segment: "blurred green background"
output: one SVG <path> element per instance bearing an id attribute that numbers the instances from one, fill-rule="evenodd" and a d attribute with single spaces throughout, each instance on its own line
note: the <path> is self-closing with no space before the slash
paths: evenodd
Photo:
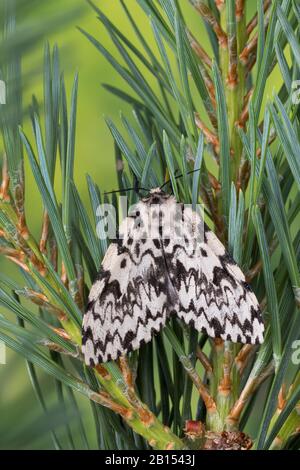
<path id="1" fill-rule="evenodd" d="M 59 46 L 61 67 L 65 73 L 69 100 L 74 73 L 79 72 L 79 86 L 77 120 L 75 174 L 76 184 L 85 202 L 87 202 L 86 173 L 91 175 L 102 191 L 116 189 L 113 141 L 103 117 L 108 116 L 118 124 L 120 109 L 125 114 L 130 116 L 130 107 L 103 89 L 102 82 L 130 91 L 128 87 L 78 30 L 76 26 L 80 26 L 98 39 L 111 53 L 115 51 L 110 39 L 91 8 L 85 0 L 43 0 L 38 3 L 28 0 L 24 15 L 18 19 L 18 28 L 48 29 L 52 31 L 37 41 L 29 54 L 24 54 L 23 67 L 23 74 L 31 76 L 24 89 L 24 102 L 25 110 L 30 104 L 33 93 L 41 105 L 43 100 L 43 55 L 44 41 L 47 39 L 52 47 L 55 43 Z M 6 349 L 6 365 L 0 365 L 0 448 L 53 448 L 49 431 L 52 421 L 59 424 L 59 429 L 63 429 L 65 423 L 59 423 L 59 412 L 56 406 L 55 382 L 47 377 L 43 377 L 44 390 L 47 397 L 47 405 L 50 411 L 47 423 L 31 388 L 24 361 L 14 353 Z M 25 160 L 27 218 L 32 231 L 38 236 L 40 228 L 41 204 L 28 166 Z M 122 10 L 119 0 L 94 0 L 132 42 L 137 43 L 134 33 Z M 189 25 L 204 47 L 209 50 L 210 48 L 203 23 L 186 0 L 181 0 Z M 141 28 L 148 43 L 155 48 L 148 18 L 144 14 L 135 0 L 126 0 L 126 4 Z M 17 270 L 1 257 L 1 272 L 11 276 L 18 276 Z M 85 419 L 88 431 L 94 436 L 94 430 L 89 428 L 90 410 L 88 403 L 80 398 L 80 406 L 86 408 Z M 268 91 L 270 95 L 279 78 L 278 71 L 274 70 Z M 255 2 L 248 2 L 248 17 L 252 17 L 255 7 Z M 150 85 L 157 91 L 157 85 L 152 76 L 148 73 Z M 25 118 L 24 127 L 30 136 L 30 120 Z M 80 11 L 69 20 L 67 16 L 79 7 Z M 58 173 L 56 183 L 59 192 L 60 184 Z"/>

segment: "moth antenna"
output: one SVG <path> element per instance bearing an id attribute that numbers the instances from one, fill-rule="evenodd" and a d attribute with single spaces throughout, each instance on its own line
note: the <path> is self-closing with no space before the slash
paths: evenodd
<path id="1" fill-rule="evenodd" d="M 186 174 L 188 175 L 201 170 L 201 168 L 197 168 L 199 169 L 195 169 L 187 172 Z M 171 179 L 168 180 L 160 186 L 160 190 L 161 189 L 171 182 Z M 175 179 L 178 179 L 184 176 L 185 175 L 181 174 L 177 176 L 175 176 Z"/>
<path id="2" fill-rule="evenodd" d="M 130 188 L 126 188 L 115 190 L 109 192 L 105 192 L 102 194 L 107 195 L 117 193 L 125 192 L 129 191 L 133 191 L 137 192 L 142 190 L 145 191 L 149 191 L 147 192 L 151 191 L 147 188 L 136 187 L 132 187 Z"/>
<path id="3" fill-rule="evenodd" d="M 139 187 L 139 182 L 136 176 L 134 174 L 134 190 L 138 197 L 139 196 L 140 198 Z"/>

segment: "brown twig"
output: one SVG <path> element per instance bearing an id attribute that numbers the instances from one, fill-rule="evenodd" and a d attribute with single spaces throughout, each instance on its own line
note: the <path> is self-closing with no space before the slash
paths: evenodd
<path id="1" fill-rule="evenodd" d="M 246 72 L 245 76 L 246 80 L 247 78 L 251 72 L 253 68 L 256 63 L 257 58 L 256 51 L 250 55 L 246 68 Z"/>
<path id="2" fill-rule="evenodd" d="M 71 340 L 71 336 L 62 328 L 52 327 L 50 326 L 51 329 L 62 338 L 66 340 Z"/>
<path id="3" fill-rule="evenodd" d="M 191 364 L 187 357 L 181 357 L 180 360 L 184 368 L 189 376 L 196 387 L 206 407 L 208 413 L 216 413 L 217 409 L 216 404 L 205 385 L 203 383 L 201 379 L 195 369 Z"/>
<path id="4" fill-rule="evenodd" d="M 244 15 L 245 5 L 245 0 L 236 0 L 236 19 L 238 22 L 242 19 Z"/>
<path id="5" fill-rule="evenodd" d="M 276 132 L 273 132 L 270 137 L 268 141 L 268 146 L 270 146 L 275 140 L 277 136 Z M 261 149 L 260 147 L 258 148 L 256 153 L 257 157 L 260 157 L 261 155 Z"/>
<path id="6" fill-rule="evenodd" d="M 237 74 L 238 62 L 237 39 L 236 30 L 233 30 L 228 23 L 228 43 L 229 61 L 229 65 L 228 74 L 226 82 L 229 88 L 233 89 L 237 86 L 238 82 L 238 72 Z M 236 3 L 236 9 L 243 11 L 243 0 Z"/>
<path id="7" fill-rule="evenodd" d="M 6 256 L 15 258 L 20 261 L 24 261 L 25 256 L 23 252 L 14 248 L 12 248 L 8 246 L 0 246 L 0 253 Z M 5 239 L 5 232 L 3 232 L 3 236 Z"/>
<path id="8" fill-rule="evenodd" d="M 238 82 L 238 78 L 237 69 L 238 63 L 236 49 L 236 39 L 231 39 L 230 37 L 229 42 L 229 70 L 226 82 L 229 88 L 233 89 L 237 86 Z"/>
<path id="9" fill-rule="evenodd" d="M 212 144 L 214 151 L 218 154 L 220 149 L 219 140 L 217 136 L 206 126 L 200 118 L 199 114 L 195 112 L 194 114 L 195 118 L 195 123 L 198 128 L 202 131 L 208 142 Z"/>
<path id="10" fill-rule="evenodd" d="M 246 29 L 248 37 L 250 35 L 257 25 L 258 23 L 258 15 L 257 12 L 249 22 Z M 265 13 L 271 4 L 271 0 L 265 0 L 263 10 L 264 8 L 264 13 Z"/>
<path id="11" fill-rule="evenodd" d="M 10 204 L 2 203 L 3 211 L 10 220 L 13 221 L 12 225 L 9 229 L 5 228 L 1 231 L 1 236 L 16 247 L 12 250 L 11 247 L 2 247 L 2 252 L 5 256 L 18 265 L 27 272 L 29 271 L 28 262 L 29 260 L 44 277 L 45 273 L 45 267 L 41 261 L 28 245 L 28 242 L 30 235 L 27 230 L 22 230 L 19 223 L 20 219 L 16 222 L 16 215 L 18 218 L 17 209 Z M 14 230 L 11 230 L 12 226 Z"/>
<path id="12" fill-rule="evenodd" d="M 18 184 L 17 184 L 14 189 L 14 196 L 15 206 L 18 218 L 18 229 L 21 236 L 26 241 L 29 237 L 29 231 L 27 226 L 25 217 L 24 198 L 24 194 L 25 194 L 23 182 Z"/>
<path id="13" fill-rule="evenodd" d="M 247 121 L 249 117 L 249 102 L 254 90 L 253 88 L 250 90 L 249 90 L 244 99 L 243 109 L 239 118 L 238 121 L 236 121 L 235 125 L 240 128 L 244 129 Z"/>
<path id="14" fill-rule="evenodd" d="M 3 155 L 2 175 L 2 181 L 0 191 L 0 199 L 5 200 L 3 201 L 9 202 L 10 200 L 9 191 L 10 175 L 9 177 L 7 158 L 6 154 Z"/>
<path id="15" fill-rule="evenodd" d="M 211 186 L 214 190 L 217 196 L 220 192 L 222 187 L 219 181 L 213 174 L 208 171 L 208 176 Z"/>
<path id="16" fill-rule="evenodd" d="M 214 31 L 216 35 L 220 45 L 223 49 L 227 47 L 227 42 L 228 42 L 226 33 L 224 31 L 217 20 L 213 13 L 205 3 L 199 0 L 190 0 L 190 2 L 200 14 L 205 21 L 211 26 Z"/>
<path id="17" fill-rule="evenodd" d="M 44 211 L 43 217 L 42 230 L 41 237 L 40 241 L 39 246 L 41 253 L 46 254 L 47 250 L 46 251 L 46 246 L 48 239 L 49 234 L 50 220 L 47 211 Z"/>
<path id="18" fill-rule="evenodd" d="M 224 7 L 225 5 L 225 0 L 215 0 L 216 7 L 217 7 L 220 12 Z"/>
<path id="19" fill-rule="evenodd" d="M 255 349 L 254 345 L 249 344 L 245 344 L 240 350 L 236 357 L 235 358 L 234 362 L 235 360 L 236 367 L 240 374 L 242 374 L 246 366 L 248 361 Z"/>
<path id="20" fill-rule="evenodd" d="M 125 382 L 129 389 L 134 390 L 134 388 L 133 375 L 128 363 L 127 359 L 125 355 L 122 355 L 119 359 L 119 363 L 121 371 L 123 377 Z"/>
<path id="21" fill-rule="evenodd" d="M 66 313 L 51 303 L 47 297 L 47 296 L 42 293 L 34 291 L 34 290 L 27 288 L 25 288 L 22 292 L 25 296 L 35 304 L 55 314 L 60 321 L 64 321 L 68 319 Z"/>
<path id="22" fill-rule="evenodd" d="M 256 33 L 247 43 L 243 50 L 242 51 L 239 56 L 240 61 L 245 65 L 248 63 L 250 55 L 256 51 L 258 40 L 258 34 Z"/>
<path id="23" fill-rule="evenodd" d="M 95 366 L 95 370 L 97 371 L 100 376 L 106 380 L 111 380 L 111 376 L 105 367 L 100 364 L 99 364 Z"/>
<path id="24" fill-rule="evenodd" d="M 66 271 L 64 263 L 62 261 L 61 266 L 61 279 L 62 283 L 65 285 L 66 288 L 68 285 L 68 280 Z"/>
<path id="25" fill-rule="evenodd" d="M 49 244 L 50 256 L 50 260 L 53 266 L 55 271 L 57 271 L 58 265 L 58 249 L 56 240 L 54 236 L 52 234 L 49 238 Z"/>
<path id="26" fill-rule="evenodd" d="M 199 360 L 207 373 L 208 377 L 210 377 L 213 371 L 212 365 L 211 364 L 207 356 L 206 355 L 198 345 L 196 351 L 196 356 Z"/>
<path id="27" fill-rule="evenodd" d="M 28 266 L 17 258 L 11 256 L 7 256 L 7 259 L 9 259 L 22 268 L 25 272 L 29 272 L 29 270 Z"/>
<path id="28" fill-rule="evenodd" d="M 194 51 L 201 61 L 210 69 L 211 69 L 212 65 L 212 61 L 211 59 L 205 50 L 199 43 L 193 34 L 192 34 L 190 30 L 186 29 L 187 36 L 189 40 L 191 46 Z"/>
<path id="29" fill-rule="evenodd" d="M 56 343 L 52 342 L 47 339 L 43 339 L 38 342 L 38 343 L 52 351 L 58 352 L 64 355 L 69 356 L 75 358 L 81 358 L 81 354 L 77 347 L 77 352 L 72 352 L 65 349 L 60 346 Z"/>
<path id="30" fill-rule="evenodd" d="M 128 400 L 132 404 L 139 416 L 143 424 L 148 427 L 153 423 L 154 417 L 152 413 L 148 409 L 139 399 L 135 392 L 132 372 L 129 366 L 126 356 L 122 355 L 119 359 L 119 363 L 124 382 L 121 386 L 124 385 L 124 393 Z"/>
<path id="31" fill-rule="evenodd" d="M 256 52 L 258 40 L 258 32 L 256 32 L 253 37 L 249 40 L 239 56 L 241 62 L 245 65 L 248 63 L 250 55 Z M 269 23 L 270 17 L 270 11 L 268 11 L 265 18 L 264 24 L 265 32 L 266 32 Z"/>
<path id="32" fill-rule="evenodd" d="M 109 394 L 105 392 L 101 392 L 95 393 L 97 392 L 90 391 L 89 398 L 95 402 L 96 402 L 110 409 L 121 416 L 124 419 L 130 421 L 133 415 L 133 410 L 125 407 L 114 402 L 111 398 Z"/>
<path id="33" fill-rule="evenodd" d="M 246 274 L 246 282 L 249 283 L 259 274 L 261 270 L 263 265 L 261 260 L 258 260 L 256 264 L 250 268 L 248 272 Z"/>
<path id="34" fill-rule="evenodd" d="M 263 265 L 261 260 L 258 260 L 256 264 L 250 268 L 246 274 L 246 280 L 249 284 L 253 279 L 253 278 L 257 276 L 260 272 L 262 268 Z M 275 239 L 273 240 L 272 241 L 269 250 L 269 251 L 270 256 L 274 251 L 276 248 L 278 244 L 278 243 Z"/>
<path id="35" fill-rule="evenodd" d="M 223 361 L 223 375 L 220 381 L 218 388 L 219 392 L 223 395 L 228 395 L 231 391 L 231 369 L 233 361 L 232 353 L 231 353 L 230 349 L 226 347 L 226 343 L 225 342 L 225 347 Z"/>
<path id="36" fill-rule="evenodd" d="M 216 107 L 215 90 L 213 82 L 203 63 L 210 63 L 211 67 L 211 59 L 207 56 L 205 60 L 206 61 L 202 60 L 202 54 L 204 53 L 206 54 L 194 37 L 191 32 L 187 31 L 188 38 L 190 42 L 191 46 L 199 58 L 199 68 L 208 92 L 210 98 L 214 109 Z M 216 128 L 217 122 L 213 115 L 210 113 L 209 117 L 214 127 Z"/>
<path id="37" fill-rule="evenodd" d="M 245 405 L 249 398 L 257 389 L 261 384 L 267 378 L 274 372 L 274 365 L 272 361 L 260 374 L 258 377 L 249 377 L 249 378 L 237 401 L 236 401 L 229 414 L 226 421 L 227 425 L 230 429 L 235 428 L 238 422 Z"/>
<path id="38" fill-rule="evenodd" d="M 82 266 L 76 265 L 77 282 L 78 290 L 75 300 L 75 301 L 81 311 L 84 307 L 84 289 L 85 285 L 84 278 L 84 272 L 82 268 Z"/>
<path id="39" fill-rule="evenodd" d="M 284 382 L 281 386 L 278 396 L 278 401 L 277 408 L 279 413 L 283 410 L 286 404 L 286 385 Z"/>
<path id="40" fill-rule="evenodd" d="M 214 196 L 209 194 L 207 188 L 202 188 L 201 192 L 201 196 L 205 205 L 208 207 L 211 215 L 212 220 L 215 226 L 217 236 L 222 240 L 223 238 L 225 227 L 223 218 L 220 215 L 218 211 L 217 200 L 213 197 Z"/>
<path id="41" fill-rule="evenodd" d="M 120 387 L 123 388 L 123 392 L 126 397 L 135 410 L 144 426 L 148 427 L 152 425 L 155 419 L 154 415 L 150 411 L 140 400 L 136 394 L 133 386 L 129 386 L 125 381 L 119 384 Z M 126 375 L 126 380 L 130 380 L 128 376 L 128 369 Z"/>
<path id="42" fill-rule="evenodd" d="M 239 170 L 237 181 L 236 183 L 236 187 L 238 191 L 243 188 L 245 188 L 247 187 L 251 172 L 250 173 L 251 168 L 250 164 L 248 160 L 244 160 L 241 164 Z"/>

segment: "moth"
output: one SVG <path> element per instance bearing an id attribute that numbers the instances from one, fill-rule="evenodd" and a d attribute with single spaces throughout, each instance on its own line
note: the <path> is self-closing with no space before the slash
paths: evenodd
<path id="1" fill-rule="evenodd" d="M 155 333 L 159 332 L 170 318 L 175 315 L 188 325 L 212 337 L 239 343 L 259 344 L 263 342 L 264 325 L 258 301 L 245 279 L 244 274 L 225 249 L 223 245 L 205 223 L 202 216 L 191 208 L 178 203 L 174 197 L 156 187 L 136 204 L 134 212 L 128 215 L 120 225 L 119 236 L 110 245 L 103 260 L 99 273 L 90 291 L 86 312 L 83 319 L 82 336 L 82 349 L 86 364 L 92 366 L 115 359 L 121 355 L 137 349 L 143 344 L 149 342 Z"/>

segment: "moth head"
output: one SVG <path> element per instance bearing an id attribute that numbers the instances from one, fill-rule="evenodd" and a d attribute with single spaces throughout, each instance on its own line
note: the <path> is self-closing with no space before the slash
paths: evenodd
<path id="1" fill-rule="evenodd" d="M 151 195 L 152 194 L 167 194 L 159 187 L 151 189 L 149 194 Z"/>
<path id="2" fill-rule="evenodd" d="M 149 194 L 144 198 L 143 197 L 143 202 L 146 202 L 150 204 L 161 204 L 165 202 L 166 202 L 166 200 L 170 198 L 170 195 L 166 193 L 159 187 L 158 187 L 150 190 Z"/>

